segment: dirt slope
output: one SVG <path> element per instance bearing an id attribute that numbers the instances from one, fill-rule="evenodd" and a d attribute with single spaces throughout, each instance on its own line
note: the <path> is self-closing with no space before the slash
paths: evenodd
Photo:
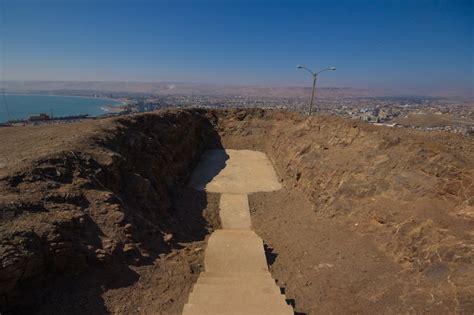
<path id="1" fill-rule="evenodd" d="M 433 133 L 374 126 L 333 117 L 305 117 L 275 112 L 251 111 L 219 114 L 219 131 L 226 148 L 250 148 L 265 151 L 275 165 L 286 190 L 269 194 L 256 194 L 250 199 L 256 229 L 273 249 L 272 255 L 277 255 L 273 267 L 274 275 L 296 301 L 296 310 L 305 313 L 398 312 L 472 313 L 474 309 L 474 270 L 473 266 L 474 246 L 473 222 L 474 216 L 474 145 L 471 138 L 442 133 Z"/>

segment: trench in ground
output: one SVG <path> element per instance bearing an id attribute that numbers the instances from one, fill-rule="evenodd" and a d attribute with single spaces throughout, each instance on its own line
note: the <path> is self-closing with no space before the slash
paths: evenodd
<path id="1" fill-rule="evenodd" d="M 271 113 L 244 110 L 227 112 L 183 112 L 161 116 L 145 115 L 125 119 L 107 136 L 99 139 L 99 145 L 105 149 L 105 155 L 93 156 L 93 163 L 82 170 L 88 175 L 88 167 L 101 172 L 95 177 L 79 176 L 88 204 L 80 216 L 85 224 L 81 229 L 92 235 L 92 241 L 79 232 L 67 230 L 91 247 L 60 251 L 41 265 L 53 275 L 45 278 L 39 275 L 26 279 L 20 287 L 21 297 L 26 306 L 12 309 L 25 313 L 79 314 L 136 313 L 179 314 L 195 281 L 201 271 L 207 236 L 219 227 L 218 208 L 218 195 L 197 192 L 187 187 L 187 181 L 202 152 L 207 149 L 246 149 L 264 152 L 273 163 L 283 188 L 276 192 L 251 194 L 249 200 L 253 228 L 265 241 L 265 250 L 271 273 L 298 314 L 335 313 L 397 313 L 413 310 L 419 311 L 469 309 L 470 294 L 461 287 L 444 285 L 445 277 L 453 272 L 449 264 L 434 263 L 421 272 L 414 268 L 416 260 L 400 263 L 394 255 L 405 251 L 404 239 L 393 239 L 384 218 L 368 219 L 360 205 L 347 203 L 343 198 L 336 200 L 338 207 L 325 213 L 326 190 L 313 189 L 325 181 L 328 188 L 333 173 L 340 177 L 337 167 L 330 175 L 323 168 L 313 169 L 312 162 L 329 163 L 324 154 L 328 152 L 361 152 L 357 147 L 368 147 L 367 160 L 373 159 L 372 152 L 377 152 L 382 162 L 388 161 L 382 156 L 400 143 L 398 136 L 386 131 L 336 119 L 316 118 L 314 122 L 286 113 Z M 374 192 L 366 182 L 354 180 L 343 185 L 342 197 L 356 197 L 362 200 Z M 70 265 L 71 253 L 83 255 L 90 266 L 76 271 L 62 270 L 64 259 Z M 365 162 L 348 155 L 338 167 L 352 172 L 350 165 Z M 17 189 L 30 189 L 29 183 L 20 183 L 29 176 L 12 176 Z M 117 242 L 111 253 L 95 252 L 105 248 L 105 236 Z M 65 160 L 80 164 L 85 163 L 77 151 L 73 156 L 66 154 Z M 46 160 L 47 168 L 41 167 L 40 175 L 64 160 Z M 61 208 L 70 201 L 59 198 L 56 204 L 59 213 L 70 214 Z M 30 215 L 46 219 L 55 211 Z M 406 149 L 402 147 L 402 155 L 395 151 L 397 157 L 406 158 Z M 382 176 L 395 176 L 381 169 Z M 35 182 L 35 189 L 41 191 L 43 186 Z M 76 184 L 74 174 L 68 186 Z M 356 150 L 351 149 L 352 143 L 358 141 Z M 362 229 L 362 219 L 370 222 Z M 64 219 L 65 228 L 69 229 L 69 221 Z M 28 225 L 36 225 L 24 219 Z M 415 253 L 413 260 L 421 254 Z"/>

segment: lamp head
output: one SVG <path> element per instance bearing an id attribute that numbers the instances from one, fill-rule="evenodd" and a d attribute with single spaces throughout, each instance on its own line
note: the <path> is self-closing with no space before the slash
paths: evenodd
<path id="1" fill-rule="evenodd" d="M 330 70 L 334 71 L 335 69 L 336 71 L 336 67 L 331 67 Z"/>
<path id="2" fill-rule="evenodd" d="M 297 68 L 300 69 L 303 67 L 301 65 L 297 65 Z"/>

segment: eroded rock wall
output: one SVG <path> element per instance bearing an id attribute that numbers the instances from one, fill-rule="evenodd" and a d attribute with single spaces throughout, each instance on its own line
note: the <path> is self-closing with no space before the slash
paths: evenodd
<path id="1" fill-rule="evenodd" d="M 33 165 L 0 178 L 0 207 L 2 215 L 0 223 L 0 293 L 2 305 L 11 305 L 15 299 L 14 293 L 21 293 L 21 288 L 45 281 L 52 276 L 81 272 L 89 267 L 107 268 L 112 264 L 128 263 L 137 264 L 151 260 L 173 248 L 178 241 L 202 239 L 207 232 L 207 222 L 201 217 L 174 211 L 172 201 L 173 187 L 184 183 L 208 142 L 213 136 L 213 130 L 204 111 L 173 111 L 155 114 L 140 115 L 110 120 L 101 131 L 91 134 L 88 141 L 79 144 L 71 150 L 61 151 L 45 156 L 38 156 Z"/>

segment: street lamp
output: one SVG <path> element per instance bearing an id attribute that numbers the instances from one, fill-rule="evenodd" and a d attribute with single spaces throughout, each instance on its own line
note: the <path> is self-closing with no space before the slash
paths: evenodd
<path id="1" fill-rule="evenodd" d="M 315 73 L 309 69 L 303 66 L 299 65 L 297 67 L 298 69 L 302 69 L 308 71 L 313 77 L 313 82 L 312 93 L 310 103 L 309 111 L 309 115 L 313 114 L 312 113 L 313 100 L 315 91 L 316 81 L 318 75 L 322 72 L 330 70 L 332 71 L 336 70 L 336 67 L 332 67 L 321 70 L 320 71 Z"/>

